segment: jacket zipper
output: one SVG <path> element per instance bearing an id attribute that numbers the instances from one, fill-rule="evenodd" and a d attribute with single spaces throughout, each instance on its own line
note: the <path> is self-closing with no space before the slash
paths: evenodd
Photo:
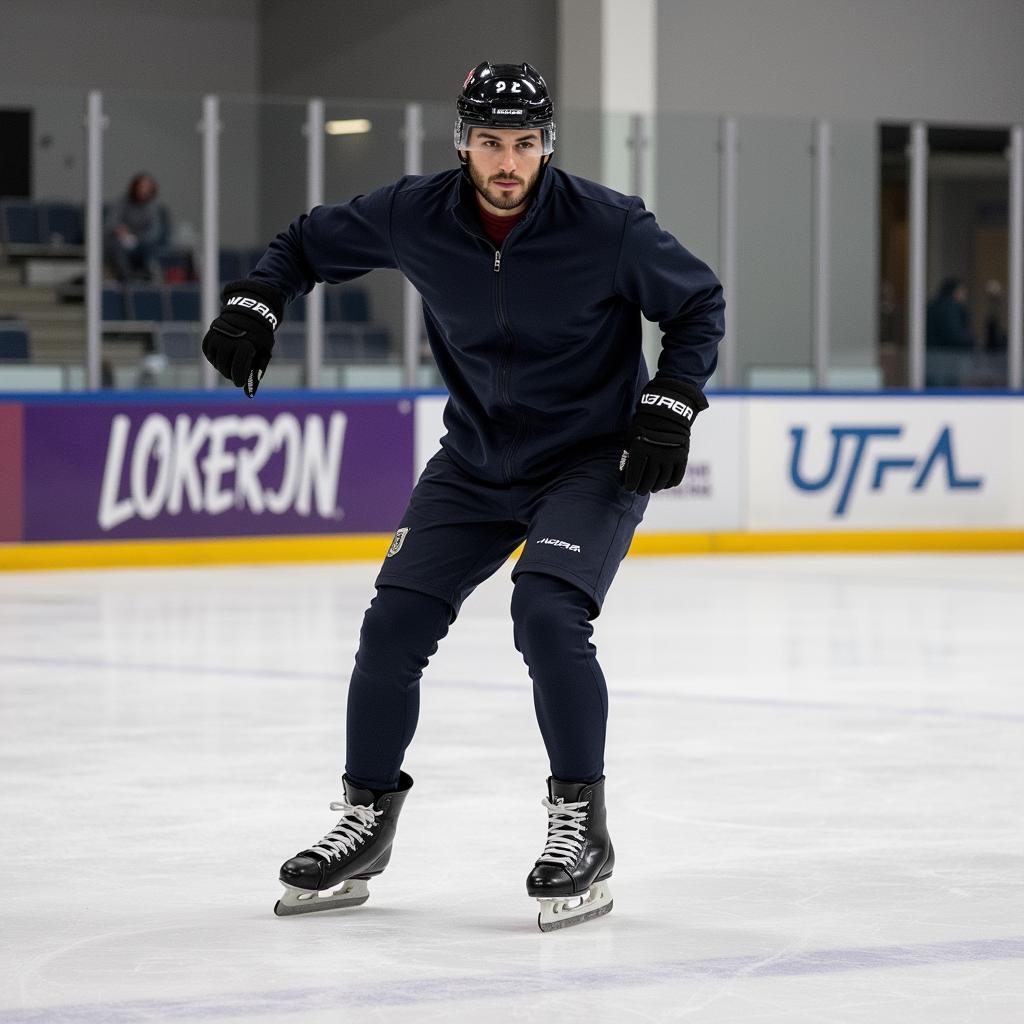
<path id="1" fill-rule="evenodd" d="M 512 353 L 514 346 L 514 337 L 503 310 L 502 301 L 501 270 L 502 250 L 495 246 L 494 253 L 493 271 L 495 275 L 495 311 L 497 323 L 506 340 L 506 350 L 503 365 L 499 367 L 499 395 L 509 409 L 515 423 L 515 431 L 503 461 L 504 476 L 507 482 L 511 483 L 512 476 L 511 472 L 513 455 L 519 444 L 521 431 L 524 425 L 511 407 L 510 381 L 511 373 Z M 489 246 L 494 244 L 472 231 L 457 218 L 464 230 L 473 237 L 483 239 Z M 516 230 L 517 224 L 510 234 Z"/>
<path id="2" fill-rule="evenodd" d="M 506 351 L 499 379 L 500 391 L 515 421 L 515 431 L 503 459 L 504 477 L 509 484 L 512 480 L 512 462 L 520 440 L 520 435 L 523 424 L 512 407 L 510 385 L 514 336 L 505 314 L 503 304 L 501 268 L 502 253 L 500 248 L 496 248 L 494 261 L 495 285 L 495 305 L 498 324 L 506 339 Z"/>

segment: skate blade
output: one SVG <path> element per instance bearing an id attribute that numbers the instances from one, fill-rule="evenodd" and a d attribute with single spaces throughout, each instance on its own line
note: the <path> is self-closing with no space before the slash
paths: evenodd
<path id="1" fill-rule="evenodd" d="M 360 906 L 369 899 L 367 880 L 345 880 L 340 886 L 320 892 L 300 889 L 292 886 L 285 885 L 285 892 L 274 908 L 275 915 L 281 917 Z"/>
<path id="2" fill-rule="evenodd" d="M 596 882 L 587 893 L 580 896 L 556 899 L 540 899 L 540 912 L 538 916 L 538 926 L 542 932 L 548 932 L 581 924 L 611 912 L 613 905 L 612 897 L 607 882 Z"/>

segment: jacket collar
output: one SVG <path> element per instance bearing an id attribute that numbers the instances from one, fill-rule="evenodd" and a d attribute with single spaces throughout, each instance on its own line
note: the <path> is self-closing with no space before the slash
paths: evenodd
<path id="1" fill-rule="evenodd" d="M 476 191 L 466 172 L 462 170 L 455 179 L 446 205 L 464 225 L 478 224 Z M 547 201 L 552 191 L 554 174 L 549 162 L 542 171 L 536 191 L 521 223 L 525 224 L 530 222 L 538 211 Z"/>

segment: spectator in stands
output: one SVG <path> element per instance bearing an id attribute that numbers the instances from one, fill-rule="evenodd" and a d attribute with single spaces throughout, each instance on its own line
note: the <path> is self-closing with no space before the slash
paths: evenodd
<path id="1" fill-rule="evenodd" d="M 954 387 L 960 384 L 960 369 L 964 357 L 970 355 L 974 348 L 974 341 L 970 329 L 967 303 L 968 291 L 957 277 L 947 277 L 942 283 L 938 292 L 927 308 L 926 329 L 927 356 L 926 363 L 926 384 L 930 387 Z"/>
<path id="2" fill-rule="evenodd" d="M 124 196 L 112 206 L 105 226 L 104 239 L 105 259 L 113 275 L 122 282 L 133 280 L 151 280 L 158 275 L 155 268 L 156 249 L 162 240 L 163 227 L 159 208 L 156 201 L 158 189 L 155 179 L 149 173 L 138 173 L 131 180 Z"/>
<path id="3" fill-rule="evenodd" d="M 1006 352 L 1008 342 L 1007 333 L 1003 325 L 1002 307 L 1003 297 L 1003 290 L 1000 280 L 990 279 L 985 284 L 986 307 L 985 328 L 985 351 L 992 353 Z"/>

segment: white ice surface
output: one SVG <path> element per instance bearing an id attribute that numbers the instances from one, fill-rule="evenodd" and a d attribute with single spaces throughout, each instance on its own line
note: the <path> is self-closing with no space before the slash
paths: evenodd
<path id="1" fill-rule="evenodd" d="M 278 865 L 335 824 L 327 804 L 340 795 L 346 682 L 375 565 L 0 575 L 0 1022 L 464 1021 L 954 1022 L 1024 1022 L 1024 556 L 628 559 L 595 631 L 612 698 L 607 761 L 609 820 L 617 852 L 612 914 L 577 929 L 541 935 L 523 880 L 543 844 L 545 757 L 533 717 L 529 678 L 512 644 L 507 567 L 471 598 L 423 679 L 421 727 L 405 764 L 417 782 L 404 810 L 393 862 L 359 910 L 285 919 L 273 917 Z"/>

